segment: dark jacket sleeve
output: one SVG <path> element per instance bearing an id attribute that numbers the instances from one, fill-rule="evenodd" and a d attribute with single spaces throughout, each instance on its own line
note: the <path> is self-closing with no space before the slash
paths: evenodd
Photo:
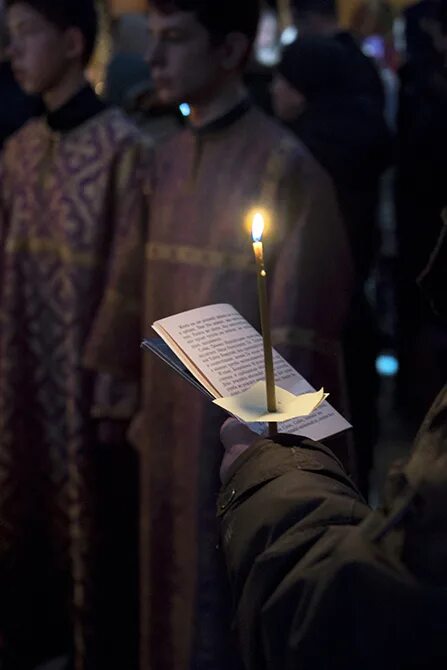
<path id="1" fill-rule="evenodd" d="M 402 560 L 406 529 L 404 521 L 412 504 L 412 494 L 404 491 L 388 514 L 370 511 L 331 451 L 321 445 L 290 436 L 280 436 L 281 445 L 265 440 L 256 444 L 235 463 L 219 498 L 219 513 L 222 524 L 222 538 L 234 600 L 237 626 L 246 667 L 250 670 L 307 670 L 341 668 L 345 670 L 430 667 L 432 659 L 447 658 L 445 645 L 447 605 L 444 593 L 417 580 Z"/>

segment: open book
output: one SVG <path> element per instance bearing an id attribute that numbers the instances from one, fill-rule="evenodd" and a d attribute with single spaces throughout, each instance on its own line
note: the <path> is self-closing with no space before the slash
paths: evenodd
<path id="1" fill-rule="evenodd" d="M 156 354 L 187 380 L 212 399 L 234 396 L 247 390 L 265 377 L 262 336 L 229 304 L 217 304 L 196 309 L 157 321 L 152 327 L 160 337 L 144 340 L 142 347 Z M 352 427 L 327 401 L 310 415 L 279 424 L 278 430 L 311 438 L 318 441 Z M 275 384 L 296 395 L 316 391 L 281 355 L 274 350 Z M 265 424 L 249 424 L 252 429 L 261 434 L 268 428 Z"/>

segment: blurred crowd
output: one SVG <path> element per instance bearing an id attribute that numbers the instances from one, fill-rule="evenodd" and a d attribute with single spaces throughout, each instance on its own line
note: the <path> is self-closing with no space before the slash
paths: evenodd
<path id="1" fill-rule="evenodd" d="M 313 383 L 330 387 L 335 406 L 350 419 L 355 429 L 334 448 L 367 499 L 379 426 L 380 356 L 387 353 L 396 363 L 395 406 L 414 431 L 447 378 L 447 337 L 445 326 L 424 301 L 417 284 L 439 236 L 447 200 L 447 3 L 443 0 L 421 0 L 398 13 L 383 1 L 358 6 L 348 28 L 340 23 L 335 0 L 295 0 L 288 6 L 265 3 L 251 52 L 238 38 L 253 33 L 249 18 L 235 28 L 204 23 L 213 36 L 238 34 L 221 58 L 226 78 L 219 88 L 212 62 L 194 77 L 199 48 L 189 53 L 167 81 L 160 45 L 183 40 L 159 19 L 194 12 L 195 3 L 157 3 L 156 20 L 132 13 L 110 21 L 111 56 L 102 80 L 88 83 L 84 73 L 92 54 L 98 25 L 87 0 L 48 9 L 54 0 L 0 0 L 0 469 L 1 583 L 5 597 L 0 605 L 0 646 L 5 670 L 30 670 L 46 659 L 73 650 L 74 669 L 137 668 L 137 629 L 156 670 L 212 667 L 209 631 L 223 611 L 211 599 L 194 602 L 201 631 L 181 620 L 194 588 L 205 588 L 213 577 L 206 561 L 214 538 L 211 519 L 212 485 L 201 487 L 208 467 L 215 477 L 217 464 L 199 451 L 197 468 L 187 472 L 193 493 L 185 494 L 183 440 L 191 421 L 191 439 L 202 445 L 216 430 L 218 419 L 181 399 L 173 415 L 171 395 L 180 389 L 147 363 L 142 377 L 138 342 L 154 320 L 209 302 L 233 302 L 255 322 L 257 301 L 245 281 L 241 242 L 227 221 L 240 221 L 259 191 L 278 220 L 296 222 L 279 224 L 272 256 L 272 315 L 283 351 Z M 138 584 L 137 573 L 153 550 L 154 538 L 161 538 L 158 558 Z M 172 573 L 181 581 L 196 562 L 202 566 L 180 594 Z M 73 613 L 54 618 L 54 611 L 65 612 L 68 560 Z M 182 523 L 197 538 L 199 557 L 188 553 L 191 539 L 182 538 Z M 171 556 L 186 551 L 184 573 Z M 160 603 L 167 598 L 174 603 L 165 618 Z M 186 494 L 191 505 L 183 518 L 179 509 Z M 164 453 L 176 434 L 175 458 Z M 198 529 L 204 525 L 208 544 L 201 546 Z M 64 38 L 44 34 L 47 22 Z M 66 557 L 54 538 L 60 535 L 68 548 Z M 154 599 L 148 614 L 139 598 Z M 32 569 L 27 565 L 35 547 L 40 546 Z M 218 257 L 213 266 L 204 252 L 211 249 Z M 196 653 L 202 665 L 185 664 Z M 48 613 L 39 614 L 48 592 Z M 117 569 L 134 578 L 116 579 Z M 163 498 L 167 480 L 171 501 Z"/>

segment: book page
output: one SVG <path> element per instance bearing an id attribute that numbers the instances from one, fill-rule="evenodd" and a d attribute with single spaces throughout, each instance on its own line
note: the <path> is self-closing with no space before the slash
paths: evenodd
<path id="1" fill-rule="evenodd" d="M 246 391 L 257 382 L 265 378 L 263 346 L 262 336 L 231 305 L 217 304 L 193 310 L 157 321 L 152 327 L 171 347 L 173 341 L 176 346 L 175 352 L 186 366 L 209 389 L 215 389 L 215 396 L 226 397 Z M 349 428 L 350 424 L 326 402 L 310 416 L 293 420 L 279 426 L 281 431 L 303 435 L 318 440 Z M 278 352 L 274 351 L 275 384 L 296 395 L 316 391 Z M 261 431 L 258 424 L 257 432 Z"/>
<path id="2" fill-rule="evenodd" d="M 230 305 L 221 304 L 198 309 L 156 322 L 154 329 L 162 336 L 160 328 L 172 339 L 185 355 L 216 390 L 219 396 L 224 397 L 238 394 L 245 391 L 265 377 L 263 346 L 262 336 Z M 275 383 L 285 388 L 284 383 L 289 380 L 306 382 L 278 353 L 274 351 Z"/>

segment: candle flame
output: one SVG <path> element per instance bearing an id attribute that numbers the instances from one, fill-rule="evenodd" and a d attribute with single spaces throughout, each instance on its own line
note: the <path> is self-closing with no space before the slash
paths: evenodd
<path id="1" fill-rule="evenodd" d="M 253 220 L 252 231 L 253 242 L 261 242 L 264 231 L 265 223 L 263 215 L 258 211 L 254 216 Z"/>

